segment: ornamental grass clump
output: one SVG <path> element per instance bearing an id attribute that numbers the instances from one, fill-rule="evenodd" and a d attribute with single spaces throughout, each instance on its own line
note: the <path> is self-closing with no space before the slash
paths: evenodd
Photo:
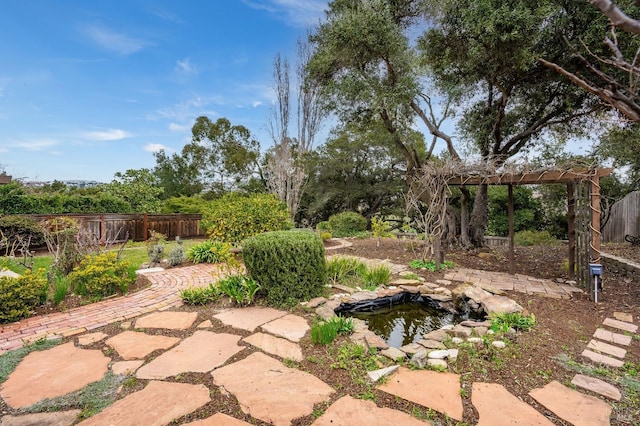
<path id="1" fill-rule="evenodd" d="M 260 284 L 266 297 L 266 302 L 270 305 L 280 307 L 290 307 L 299 303 L 321 295 L 326 281 L 325 256 L 323 243 L 316 233 L 307 231 L 295 231 L 280 231 L 264 233 L 245 240 L 243 247 L 243 258 L 249 276 Z"/>
<path id="2" fill-rule="evenodd" d="M 231 245 L 224 242 L 211 240 L 207 240 L 190 248 L 187 253 L 187 259 L 196 264 L 199 263 L 224 263 L 231 259 L 233 255 L 231 252 Z"/>

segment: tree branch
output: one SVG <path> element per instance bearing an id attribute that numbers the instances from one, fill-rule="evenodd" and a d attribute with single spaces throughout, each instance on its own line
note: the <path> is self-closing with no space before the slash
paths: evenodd
<path id="1" fill-rule="evenodd" d="M 613 25 L 624 30 L 634 34 L 640 35 L 640 22 L 628 16 L 617 7 L 613 1 L 609 0 L 590 0 L 590 3 L 601 11 L 606 17 L 610 19 Z"/>

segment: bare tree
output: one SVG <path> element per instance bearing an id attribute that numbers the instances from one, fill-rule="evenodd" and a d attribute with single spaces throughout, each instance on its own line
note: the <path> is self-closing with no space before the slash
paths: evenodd
<path id="1" fill-rule="evenodd" d="M 306 67 L 313 53 L 308 43 L 301 38 L 298 42 L 298 63 L 296 69 L 297 86 L 296 111 L 296 137 L 291 137 L 289 131 L 290 116 L 291 112 L 289 63 L 278 54 L 274 61 L 274 77 L 276 97 L 276 103 L 269 118 L 269 129 L 274 144 L 266 165 L 268 188 L 280 198 L 286 204 L 292 219 L 294 219 L 299 207 L 307 174 L 304 162 L 306 156 L 313 148 L 315 138 L 321 127 L 325 114 L 319 99 L 319 85 L 307 78 Z"/>
<path id="2" fill-rule="evenodd" d="M 588 92 L 597 96 L 606 103 L 617 110 L 633 122 L 640 124 L 640 94 L 638 90 L 638 80 L 640 76 L 640 68 L 638 64 L 640 49 L 635 52 L 633 58 L 625 58 L 616 33 L 617 28 L 634 35 L 640 35 L 640 21 L 632 18 L 625 14 L 612 0 L 590 0 L 591 5 L 596 6 L 611 22 L 610 36 L 604 36 L 603 43 L 610 53 L 610 57 L 603 57 L 595 53 L 585 44 L 581 42 L 582 48 L 587 53 L 580 53 L 576 46 L 572 46 L 574 56 L 582 65 L 586 73 L 573 72 L 555 63 L 539 58 L 542 64 L 564 76 L 576 85 Z M 640 0 L 636 0 L 635 4 L 640 7 Z"/>

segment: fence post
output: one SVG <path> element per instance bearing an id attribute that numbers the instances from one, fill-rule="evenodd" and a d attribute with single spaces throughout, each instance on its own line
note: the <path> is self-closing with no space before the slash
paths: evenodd
<path id="1" fill-rule="evenodd" d="M 106 243 L 106 230 L 105 215 L 101 213 L 100 218 L 100 244 L 104 246 Z"/>
<path id="2" fill-rule="evenodd" d="M 144 213 L 143 218 L 143 241 L 146 241 L 148 238 L 148 214 L 146 213 Z"/>

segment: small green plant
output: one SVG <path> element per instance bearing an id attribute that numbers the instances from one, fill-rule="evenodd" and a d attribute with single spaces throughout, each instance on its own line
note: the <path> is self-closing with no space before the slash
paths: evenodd
<path id="1" fill-rule="evenodd" d="M 500 313 L 494 314 L 490 317 L 491 323 L 491 329 L 495 332 L 505 332 L 511 329 L 526 331 L 535 326 L 536 323 L 535 314 L 525 315 L 517 312 L 515 313 Z"/>
<path id="2" fill-rule="evenodd" d="M 319 344 L 326 345 L 332 343 L 338 335 L 347 335 L 352 333 L 354 329 L 353 320 L 350 318 L 334 317 L 329 320 L 316 323 L 312 326 L 311 331 L 312 342 L 315 344 Z"/>
<path id="3" fill-rule="evenodd" d="M 244 275 L 232 275 L 218 282 L 217 288 L 220 293 L 228 296 L 231 300 L 233 302 L 240 305 L 248 305 L 252 303 L 258 290 L 262 287 L 254 280 Z"/>
<path id="4" fill-rule="evenodd" d="M 226 262 L 233 257 L 231 251 L 231 244 L 219 241 L 208 240 L 199 244 L 192 246 L 187 253 L 187 258 L 194 263 L 221 263 Z"/>
<path id="5" fill-rule="evenodd" d="M 354 277 L 361 276 L 367 269 L 365 264 L 354 257 L 336 256 L 328 260 L 326 264 L 327 274 L 328 281 L 332 283 L 343 283 Z"/>
<path id="6" fill-rule="evenodd" d="M 118 260 L 116 252 L 107 252 L 99 254 L 86 256 L 76 268 L 67 277 L 67 281 L 71 290 L 76 294 L 98 298 L 109 296 L 119 292 L 125 294 L 129 285 L 133 282 L 134 278 L 129 275 L 128 264 L 126 261 Z"/>
<path id="7" fill-rule="evenodd" d="M 181 290 L 180 295 L 182 300 L 185 304 L 194 305 L 204 305 L 211 302 L 218 300 L 221 294 L 218 288 L 211 284 L 207 287 L 189 288 Z"/>
<path id="8" fill-rule="evenodd" d="M 181 264 L 187 259 L 184 253 L 183 244 L 182 240 L 178 237 L 176 237 L 176 241 L 178 245 L 171 250 L 167 259 L 168 264 L 173 267 Z"/>
<path id="9" fill-rule="evenodd" d="M 331 232 L 325 231 L 321 232 L 320 231 L 319 235 L 322 240 L 323 241 L 331 240 L 332 236 Z"/>
<path id="10" fill-rule="evenodd" d="M 68 291 L 68 285 L 65 279 L 57 275 L 54 280 L 53 289 L 52 300 L 55 305 L 59 305 L 66 298 Z"/>
<path id="11" fill-rule="evenodd" d="M 406 272 L 400 275 L 403 279 L 416 280 L 417 280 L 421 277 L 417 274 L 412 272 Z"/>
<path id="12" fill-rule="evenodd" d="M 150 237 L 146 243 L 147 247 L 147 251 L 149 258 L 150 262 L 156 264 L 161 262 L 164 251 L 164 246 L 166 242 L 166 237 L 165 235 L 152 230 L 150 232 Z"/>
<path id="13" fill-rule="evenodd" d="M 436 265 L 434 261 L 430 260 L 429 261 L 425 260 L 414 260 L 410 262 L 409 266 L 415 269 L 426 269 L 432 272 L 439 270 L 452 268 L 454 266 L 453 262 L 445 260 L 442 264 Z"/>
<path id="14" fill-rule="evenodd" d="M 350 377 L 355 383 L 363 385 L 368 383 L 367 372 L 378 368 L 377 359 L 375 355 L 375 349 L 371 350 L 352 342 L 346 342 L 339 347 L 337 353 L 334 358 L 335 362 L 331 364 L 331 368 L 336 369 L 343 369 L 349 372 Z"/>
<path id="15" fill-rule="evenodd" d="M 391 227 L 388 222 L 384 221 L 382 218 L 376 217 L 371 218 L 371 230 L 373 237 L 384 238 L 392 237 L 395 235 L 391 231 Z"/>
<path id="16" fill-rule="evenodd" d="M 389 281 L 391 277 L 391 271 L 388 266 L 384 265 L 379 265 L 367 269 L 361 275 L 365 289 L 373 290 L 379 286 L 386 285 Z"/>

